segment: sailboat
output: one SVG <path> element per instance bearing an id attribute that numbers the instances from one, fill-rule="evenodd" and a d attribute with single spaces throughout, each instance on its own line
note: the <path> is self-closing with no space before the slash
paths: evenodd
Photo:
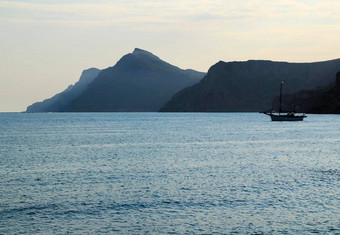
<path id="1" fill-rule="evenodd" d="M 294 111 L 292 112 L 284 112 L 282 113 L 281 105 L 282 101 L 282 92 L 283 82 L 282 80 L 280 87 L 280 100 L 279 113 L 271 112 L 265 112 L 263 113 L 269 116 L 270 116 L 272 121 L 303 121 L 303 119 L 307 117 L 304 113 L 300 115 L 296 115 L 295 110 L 295 100 L 294 103 Z"/>

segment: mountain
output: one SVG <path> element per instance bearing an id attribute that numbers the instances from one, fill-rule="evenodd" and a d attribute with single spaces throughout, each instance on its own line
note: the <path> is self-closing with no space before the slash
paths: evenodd
<path id="1" fill-rule="evenodd" d="M 264 111 L 269 109 L 272 105 L 272 101 L 279 93 L 280 82 L 285 80 L 285 93 L 294 93 L 304 89 L 314 89 L 320 86 L 324 86 L 332 82 L 336 73 L 340 67 L 340 59 L 328 61 L 309 63 L 295 63 L 252 60 L 244 62 L 225 62 L 221 61 L 214 65 L 209 69 L 208 73 L 199 83 L 184 89 L 174 95 L 170 101 L 159 110 L 165 112 L 241 112 Z"/>
<path id="2" fill-rule="evenodd" d="M 313 90 L 307 90 L 301 91 L 295 94 L 287 94 L 282 97 L 282 108 L 289 111 L 293 109 L 295 102 L 295 108 L 296 112 L 308 113 L 321 114 L 340 114 L 340 70 L 336 75 L 336 81 L 328 86 L 320 88 Z M 276 107 L 280 99 L 277 97 L 274 102 L 274 107 Z"/>
<path id="3" fill-rule="evenodd" d="M 74 99 L 84 92 L 88 84 L 92 82 L 97 76 L 101 70 L 94 68 L 89 68 L 91 69 L 84 70 L 81 75 L 79 81 L 73 85 L 71 85 L 66 89 L 62 92 L 52 97 L 41 102 L 38 102 L 28 106 L 26 112 L 63 112 L 67 111 L 69 103 Z"/>
<path id="4" fill-rule="evenodd" d="M 184 88 L 199 82 L 204 77 L 205 73 L 197 72 L 193 70 L 183 70 L 166 62 L 149 52 L 136 48 L 133 52 L 124 56 L 117 62 L 115 66 L 102 70 L 93 82 L 89 84 L 86 90 L 78 97 L 73 100 L 68 107 L 68 111 L 73 112 L 120 112 L 158 111 L 175 93 Z"/>

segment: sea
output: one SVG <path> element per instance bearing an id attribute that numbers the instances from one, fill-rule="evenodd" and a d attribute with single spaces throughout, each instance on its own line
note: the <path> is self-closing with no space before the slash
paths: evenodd
<path id="1" fill-rule="evenodd" d="M 310 115 L 302 122 L 271 122 L 268 116 L 258 113 L 0 113 L 0 234 L 308 234 L 312 233 L 329 234 L 340 234 L 340 115 Z"/>

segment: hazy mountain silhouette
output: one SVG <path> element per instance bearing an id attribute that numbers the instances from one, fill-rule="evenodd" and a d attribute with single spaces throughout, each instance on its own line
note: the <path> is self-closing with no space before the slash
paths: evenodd
<path id="1" fill-rule="evenodd" d="M 102 70 L 97 77 L 87 88 L 82 94 L 71 102 L 67 111 L 76 112 L 109 112 L 116 111 L 127 112 L 131 111 L 136 112 L 143 111 L 157 111 L 178 91 L 186 87 L 199 82 L 204 77 L 205 73 L 197 72 L 193 70 L 183 70 L 163 61 L 156 56 L 149 52 L 136 48 L 133 52 L 124 56 L 117 62 L 115 66 Z"/>
<path id="2" fill-rule="evenodd" d="M 88 84 L 92 82 L 97 76 L 101 70 L 94 68 L 89 68 L 91 69 L 84 70 L 81 75 L 79 81 L 73 85 L 71 85 L 66 89 L 63 92 L 59 93 L 52 97 L 41 102 L 38 102 L 28 106 L 26 112 L 66 112 L 71 101 L 80 95 L 86 89 Z"/>
<path id="3" fill-rule="evenodd" d="M 294 111 L 294 103 L 295 105 L 295 111 L 298 112 L 320 114 L 340 114 L 340 70 L 336 75 L 336 81 L 328 86 L 320 88 L 313 90 L 307 90 L 301 91 L 295 94 L 287 94 L 282 97 L 282 109 L 289 111 Z M 279 98 L 277 96 L 273 103 L 273 107 L 276 108 L 279 102 Z"/>
<path id="4" fill-rule="evenodd" d="M 278 95 L 281 81 L 285 81 L 285 93 L 294 93 L 303 89 L 314 89 L 320 86 L 324 86 L 332 82 L 336 73 L 340 67 L 340 59 L 328 61 L 311 63 L 294 63 L 252 60 L 244 62 L 224 62 L 220 61 L 209 69 L 208 73 L 199 83 L 184 89 L 174 95 L 172 98 L 160 111 L 171 112 L 197 112 L 246 111 L 264 111 L 269 109 L 272 105 L 274 97 Z"/>

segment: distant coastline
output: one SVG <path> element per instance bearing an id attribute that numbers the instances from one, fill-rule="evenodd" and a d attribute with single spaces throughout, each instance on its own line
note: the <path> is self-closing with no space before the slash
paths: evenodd
<path id="1" fill-rule="evenodd" d="M 277 86 L 281 81 L 285 81 L 285 98 L 290 96 L 286 94 L 300 94 L 301 91 L 314 90 L 320 87 L 326 87 L 332 85 L 340 67 L 340 59 L 317 62 L 300 63 L 278 62 L 267 60 L 255 60 L 228 62 L 221 61 L 210 67 L 207 74 L 188 69 L 183 70 L 162 60 L 150 52 L 137 48 L 133 52 L 123 56 L 115 65 L 103 70 L 92 68 L 84 71 L 76 84 L 70 86 L 62 92 L 48 99 L 28 106 L 26 112 L 30 113 L 43 112 L 171 112 L 260 112 L 275 108 L 274 101 L 278 94 Z M 312 101 L 302 101 L 302 96 L 306 96 L 307 92 L 303 95 L 299 95 L 298 108 L 301 112 L 310 113 L 322 113 L 339 112 L 319 109 L 319 112 L 307 107 L 308 102 L 318 102 L 315 95 Z M 292 102 L 289 97 L 286 102 Z"/>

